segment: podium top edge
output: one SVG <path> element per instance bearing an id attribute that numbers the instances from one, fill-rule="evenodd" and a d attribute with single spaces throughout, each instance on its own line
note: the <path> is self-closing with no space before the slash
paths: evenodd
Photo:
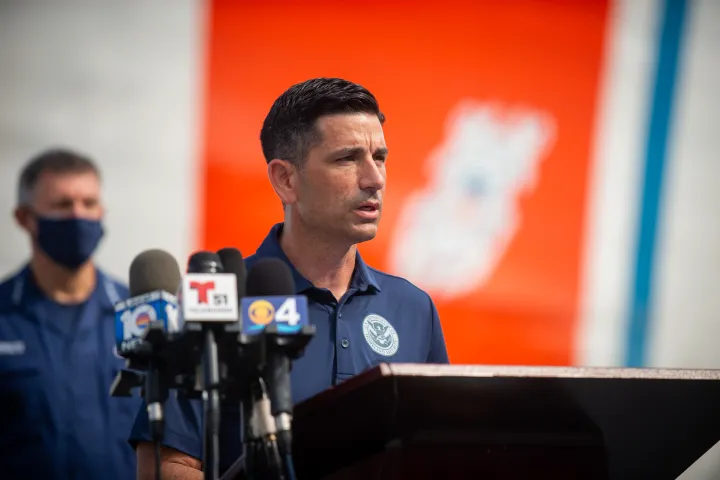
<path id="1" fill-rule="evenodd" d="M 442 365 L 438 364 L 382 363 L 370 370 L 381 377 L 398 376 L 443 377 L 476 377 L 480 378 L 505 377 L 567 378 L 606 379 L 691 380 L 720 380 L 720 370 L 710 369 L 639 368 L 605 367 L 570 367 L 548 366 L 512 366 L 490 365 Z"/>

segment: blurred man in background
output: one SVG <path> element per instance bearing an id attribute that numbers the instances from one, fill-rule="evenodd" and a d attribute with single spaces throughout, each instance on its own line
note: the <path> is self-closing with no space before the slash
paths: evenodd
<path id="1" fill-rule="evenodd" d="M 307 296 L 311 322 L 318 332 L 292 368 L 292 398 L 297 403 L 383 362 L 448 363 L 448 357 L 437 311 L 429 295 L 404 279 L 378 271 L 365 264 L 356 245 L 373 239 L 377 234 L 386 182 L 386 162 L 388 154 L 383 131 L 384 116 L 375 97 L 364 87 L 339 78 L 317 78 L 292 86 L 274 102 L 262 127 L 261 142 L 270 181 L 284 208 L 284 222 L 274 226 L 254 255 L 245 260 L 249 269 L 261 258 L 276 258 L 286 263 L 292 272 L 297 294 Z M 202 404 L 198 401 L 170 399 L 165 405 L 165 431 L 162 467 L 165 478 L 202 479 Z M 220 436 L 220 471 L 225 470 L 241 453 L 241 424 L 239 413 L 224 408 Z M 146 412 L 141 408 L 130 441 L 137 444 L 139 478 L 153 479 L 155 462 Z"/>
<path id="2" fill-rule="evenodd" d="M 92 256 L 103 236 L 100 172 L 93 162 L 80 154 L 66 150 L 50 150 L 32 159 L 22 171 L 18 185 L 18 203 L 14 213 L 17 223 L 28 235 L 32 252 L 29 262 L 18 272 L 0 284 L 0 471 L 1 478 L 86 479 L 131 479 L 135 473 L 134 453 L 125 441 L 140 402 L 137 398 L 110 398 L 109 389 L 115 375 L 125 364 L 114 352 L 114 303 L 128 297 L 128 289 L 105 274 L 92 262 Z"/>

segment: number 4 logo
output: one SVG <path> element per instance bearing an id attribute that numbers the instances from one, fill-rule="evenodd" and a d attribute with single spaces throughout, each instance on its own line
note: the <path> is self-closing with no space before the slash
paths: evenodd
<path id="1" fill-rule="evenodd" d="M 287 298 L 283 303 L 275 312 L 275 321 L 277 322 L 286 323 L 290 326 L 294 326 L 298 324 L 300 320 L 300 315 L 297 310 L 296 298 Z"/>

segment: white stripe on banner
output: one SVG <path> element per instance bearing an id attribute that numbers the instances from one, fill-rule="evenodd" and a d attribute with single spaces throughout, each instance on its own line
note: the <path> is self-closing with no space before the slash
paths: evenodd
<path id="1" fill-rule="evenodd" d="M 629 296 L 639 198 L 639 188 L 653 74 L 659 16 L 658 2 L 651 0 L 619 0 L 611 4 L 610 9 L 603 78 L 600 90 L 593 163 L 590 173 L 587 222 L 585 229 L 585 260 L 575 364 L 609 366 L 622 364 L 626 334 L 626 314 Z"/>
<path id="2" fill-rule="evenodd" d="M 664 216 L 658 235 L 655 317 L 648 341 L 648 360 L 651 365 L 694 368 L 720 368 L 720 291 L 718 287 L 720 279 L 720 193 L 720 84 L 720 3 L 716 0 L 704 0 L 689 3 L 682 74 L 678 79 L 676 114 L 672 141 L 669 145 L 667 180 L 663 210 Z"/>

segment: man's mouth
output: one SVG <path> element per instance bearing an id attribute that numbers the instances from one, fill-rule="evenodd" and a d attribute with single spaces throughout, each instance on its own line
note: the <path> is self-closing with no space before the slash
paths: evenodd
<path id="1" fill-rule="evenodd" d="M 379 203 L 375 202 L 365 202 L 358 207 L 358 210 L 370 212 L 373 212 L 379 209 Z"/>

